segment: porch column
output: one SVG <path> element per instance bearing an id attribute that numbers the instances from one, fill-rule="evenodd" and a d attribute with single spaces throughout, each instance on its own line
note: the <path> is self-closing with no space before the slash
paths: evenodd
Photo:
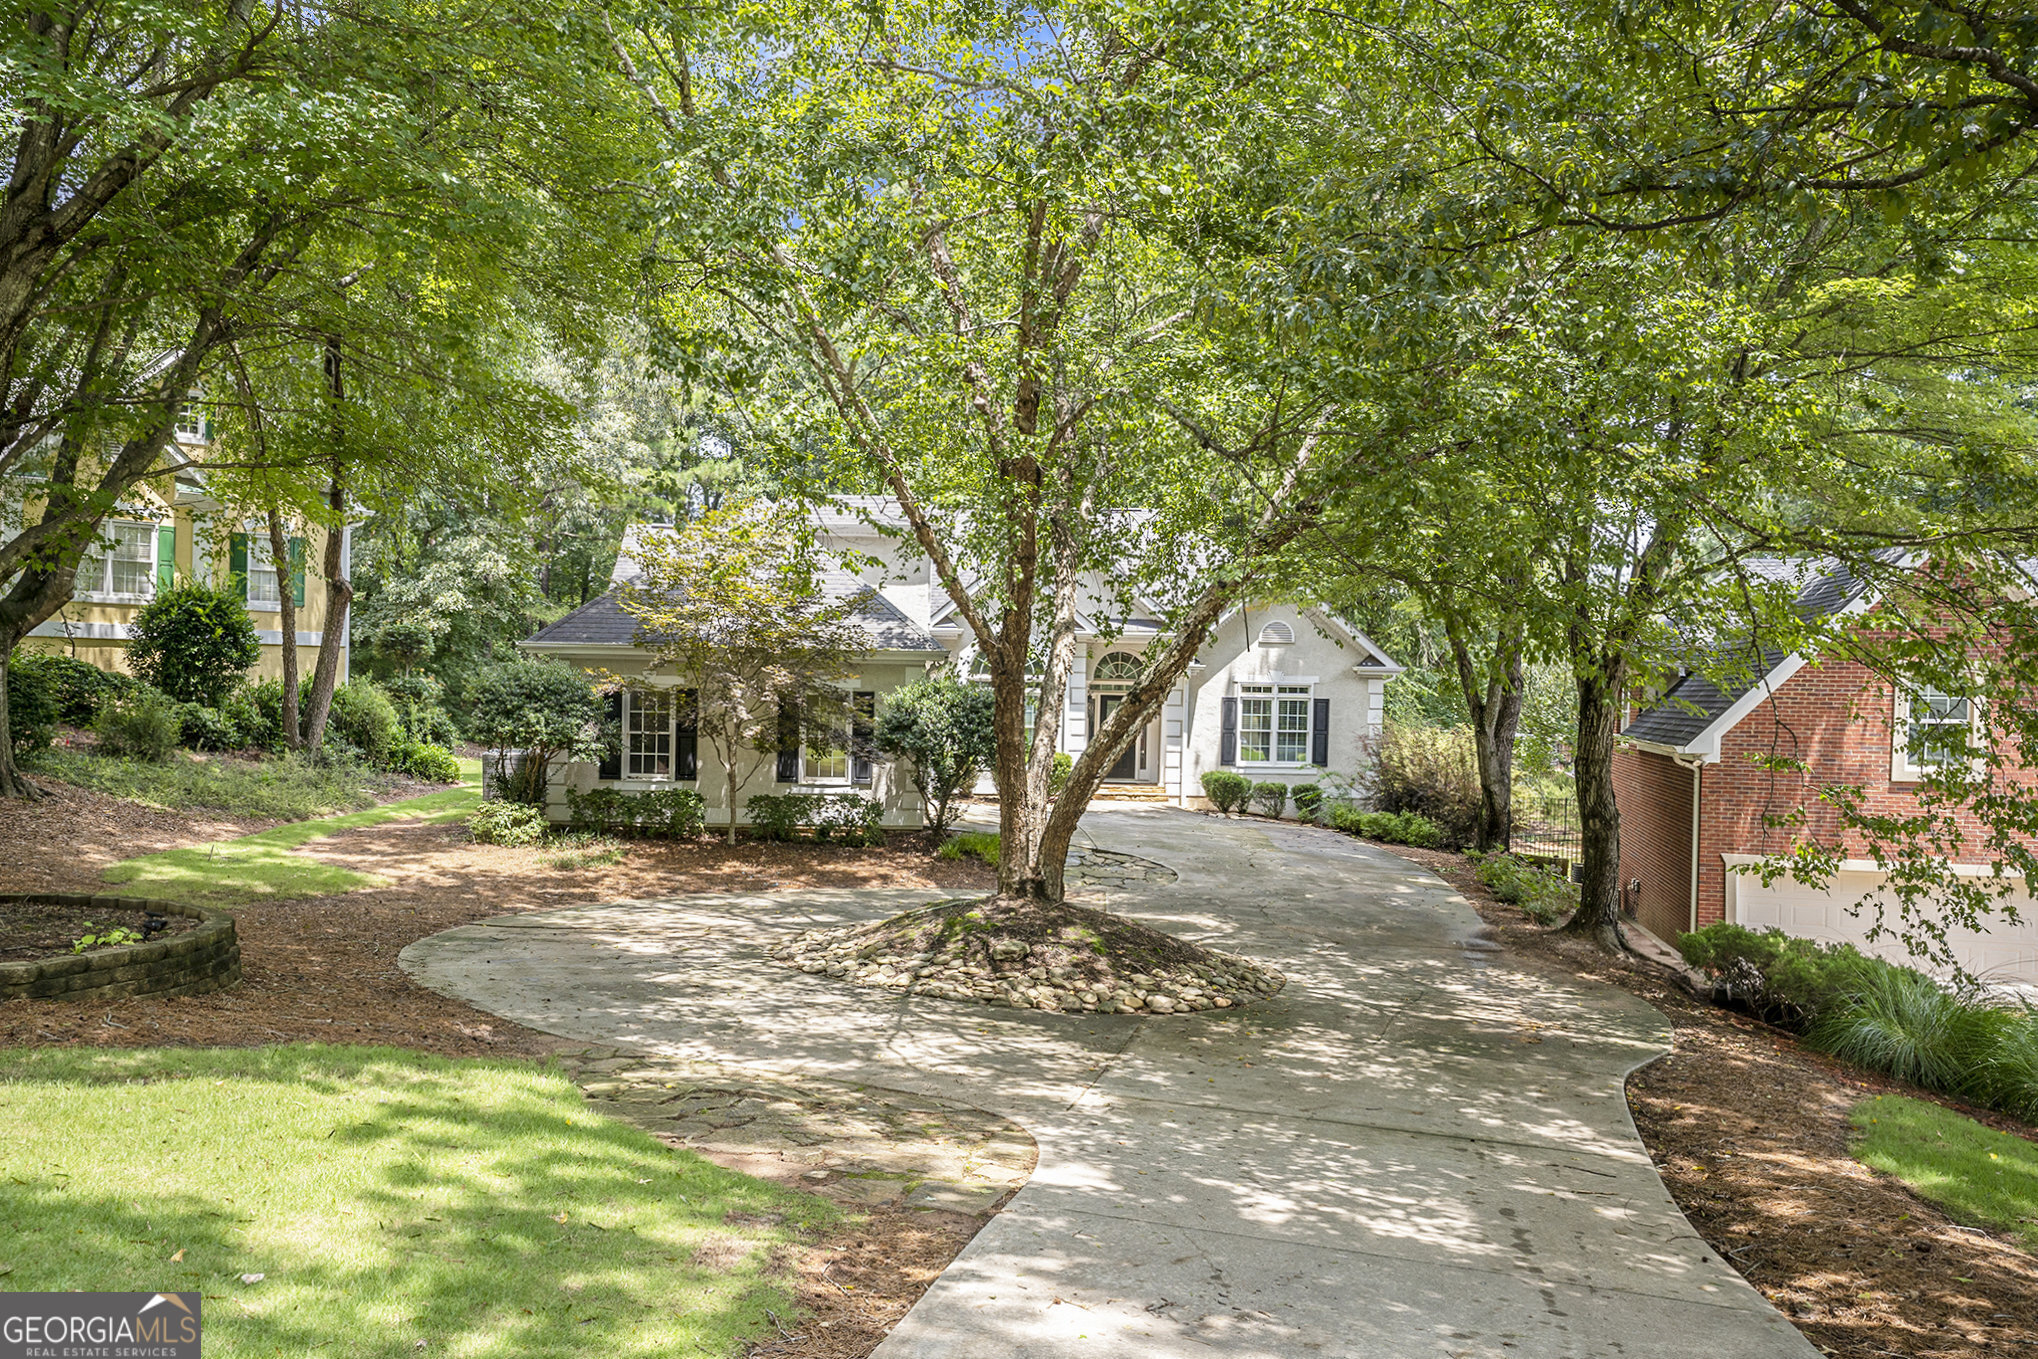
<path id="1" fill-rule="evenodd" d="M 1187 695 L 1186 681 L 1178 679 L 1165 700 L 1160 720 L 1161 736 L 1161 783 L 1171 802 L 1183 805 L 1184 756 Z"/>
<path id="2" fill-rule="evenodd" d="M 1087 650 L 1079 649 L 1072 662 L 1067 684 L 1066 703 L 1062 726 L 1060 750 L 1077 757 L 1088 745 L 1087 704 Z"/>

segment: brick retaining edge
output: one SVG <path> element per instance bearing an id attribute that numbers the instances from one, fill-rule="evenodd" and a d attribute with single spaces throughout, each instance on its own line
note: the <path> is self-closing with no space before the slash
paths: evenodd
<path id="1" fill-rule="evenodd" d="M 229 988 L 241 980 L 240 952 L 234 917 L 223 911 L 146 898 L 58 893 L 0 893 L 0 902 L 38 902 L 107 911 L 146 911 L 200 921 L 196 928 L 151 942 L 27 962 L 0 963 L 0 1002 L 17 998 L 108 999 L 142 996 L 201 994 Z"/>

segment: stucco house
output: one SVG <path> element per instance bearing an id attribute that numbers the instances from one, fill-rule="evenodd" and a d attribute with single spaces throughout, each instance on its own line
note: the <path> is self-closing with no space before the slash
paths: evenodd
<path id="1" fill-rule="evenodd" d="M 325 529 L 290 539 L 291 559 L 280 572 L 271 558 L 265 522 L 241 522 L 208 492 L 202 467 L 189 467 L 140 484 L 101 525 L 101 537 L 111 544 L 89 554 L 80 567 L 71 601 L 29 633 L 24 650 L 61 651 L 108 671 L 124 671 L 134 615 L 161 589 L 182 578 L 232 583 L 244 597 L 262 647 L 253 675 L 259 678 L 282 676 L 284 639 L 280 630 L 281 591 L 289 588 L 297 611 L 294 643 L 299 649 L 299 674 L 310 675 L 326 632 L 326 598 L 316 567 L 324 559 Z M 175 432 L 182 463 L 201 457 L 210 446 L 210 430 L 196 406 L 183 416 Z M 339 679 L 347 680 L 350 668 L 350 636 L 342 630 Z M 343 571 L 349 567 L 352 526 L 340 530 Z M 17 495 L 34 495 L 33 473 L 18 480 Z M 0 528 L 11 536 L 18 522 Z"/>
<path id="2" fill-rule="evenodd" d="M 1301 783 L 1332 775 L 1360 778 L 1381 725 L 1383 687 L 1401 668 L 1353 627 L 1325 610 L 1293 601 L 1265 601 L 1235 611 L 1226 618 L 1155 716 L 1105 777 L 1105 794 L 1183 806 L 1201 804 L 1201 774 L 1225 767 L 1259 780 Z M 849 685 L 858 711 L 873 716 L 891 690 L 930 672 L 982 678 L 973 638 L 923 557 L 869 523 L 884 512 L 876 503 L 844 504 L 820 512 L 816 529 L 822 549 L 867 560 L 858 574 L 837 573 L 825 583 L 831 597 L 851 601 L 871 641 Z M 565 789 L 691 787 L 703 794 L 712 822 L 726 815 L 729 798 L 721 775 L 681 716 L 685 706 L 623 693 L 610 699 L 624 740 L 610 761 L 569 765 L 553 774 L 549 814 L 565 819 Z M 1142 606 L 1129 617 L 1106 616 L 1101 602 L 1111 597 L 1100 580 L 1089 594 L 1094 608 L 1080 619 L 1077 657 L 1064 693 L 1059 748 L 1073 756 L 1086 750 L 1089 734 L 1123 697 L 1146 649 L 1163 635 L 1158 610 Z M 881 800 L 889 826 L 917 825 L 921 812 L 909 780 L 896 776 L 883 760 L 854 756 L 857 741 L 811 732 L 800 751 L 758 758 L 758 776 L 739 793 L 857 791 Z M 647 675 L 648 654 L 634 644 L 635 622 L 621 607 L 622 588 L 640 577 L 636 544 L 660 527 L 646 524 L 627 533 L 609 592 L 522 642 L 526 652 L 625 676 Z M 683 687 L 682 678 L 650 675 L 651 682 Z M 987 777 L 979 791 L 995 792 Z"/>
<path id="3" fill-rule="evenodd" d="M 1746 868 L 1789 848 L 1793 832 L 1772 819 L 1802 809 L 1822 841 L 1839 831 L 1838 813 L 1818 799 L 1820 788 L 1859 785 L 1879 813 L 1914 810 L 1918 783 L 1943 750 L 1933 733 L 1954 725 L 1980 734 L 1980 706 L 1968 697 L 1931 690 L 1908 692 L 1858 662 L 1771 651 L 1760 654 L 1740 681 L 1723 685 L 1691 672 L 1631 715 L 1614 758 L 1621 877 L 1636 921 L 1664 940 L 1721 920 L 1827 942 L 1847 942 L 1896 962 L 1914 962 L 1900 941 L 1866 939 L 1874 915 L 1852 910 L 1884 877 L 1858 846 L 1826 889 L 1785 876 L 1767 884 Z M 1948 935 L 1953 955 L 1974 975 L 2002 981 L 2038 982 L 2038 913 L 2020 891 L 2018 924 L 1998 918 L 1987 933 L 1956 929 Z M 1808 618 L 1862 617 L 1869 627 L 1876 598 L 1869 586 L 1840 566 L 1807 570 L 1802 562 L 1774 560 L 1754 564 L 1776 580 L 1802 581 L 1795 605 Z M 1975 852 L 1959 870 L 1985 874 L 1985 861 Z M 1779 769 L 1776 755 L 1803 763 L 1801 768 Z"/>

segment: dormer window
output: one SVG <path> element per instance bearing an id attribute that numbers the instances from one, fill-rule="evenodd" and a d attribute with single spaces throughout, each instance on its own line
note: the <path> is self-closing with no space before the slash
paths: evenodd
<path id="1" fill-rule="evenodd" d="M 1261 646 L 1282 646 L 1292 644 L 1295 640 L 1295 634 L 1292 626 L 1284 621 L 1277 620 L 1266 623 L 1260 631 L 1258 641 Z"/>
<path id="2" fill-rule="evenodd" d="M 175 428 L 176 437 L 183 442 L 199 443 L 208 442 L 209 425 L 202 408 L 195 398 L 195 393 L 193 398 L 180 405 Z"/>

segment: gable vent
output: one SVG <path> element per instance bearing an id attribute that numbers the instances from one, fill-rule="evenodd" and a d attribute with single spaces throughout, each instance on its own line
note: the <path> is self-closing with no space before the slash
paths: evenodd
<path id="1" fill-rule="evenodd" d="M 1284 645 L 1294 643 L 1295 635 L 1292 626 L 1283 621 L 1272 621 L 1263 626 L 1258 638 L 1260 645 Z"/>

